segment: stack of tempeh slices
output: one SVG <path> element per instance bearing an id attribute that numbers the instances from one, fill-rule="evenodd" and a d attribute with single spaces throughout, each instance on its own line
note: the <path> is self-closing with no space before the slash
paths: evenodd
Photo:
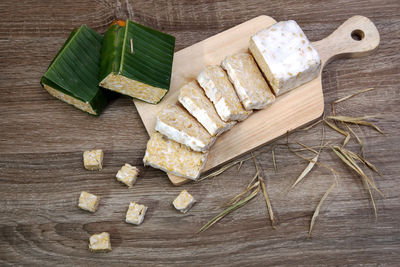
<path id="1" fill-rule="evenodd" d="M 194 180 L 198 179 L 207 159 L 207 155 L 217 136 L 230 129 L 237 123 L 246 119 L 255 109 L 263 109 L 273 102 L 276 96 L 293 89 L 317 77 L 320 70 L 320 60 L 319 55 L 296 22 L 292 20 L 280 22 L 260 31 L 251 37 L 249 48 L 251 53 L 239 53 L 228 56 L 222 61 L 221 66 L 215 65 L 206 66 L 198 76 L 197 81 L 191 81 L 181 87 L 178 99 L 179 103 L 168 105 L 161 110 L 157 117 L 155 131 L 148 142 L 146 153 L 143 160 L 145 165 L 149 165 L 175 175 Z M 265 76 L 271 86 L 271 89 L 264 77 Z"/>
<path id="2" fill-rule="evenodd" d="M 179 103 L 165 106 L 158 114 L 155 127 L 156 131 L 151 137 L 148 143 L 143 163 L 176 175 L 194 180 L 198 179 L 207 157 L 208 151 L 215 141 L 217 136 L 230 129 L 238 122 L 244 120 L 252 113 L 252 109 L 261 109 L 273 102 L 275 98 L 252 57 L 249 53 L 241 53 L 227 57 L 222 63 L 222 67 L 215 65 L 206 66 L 198 76 L 197 81 L 191 81 L 181 87 L 178 99 Z"/>

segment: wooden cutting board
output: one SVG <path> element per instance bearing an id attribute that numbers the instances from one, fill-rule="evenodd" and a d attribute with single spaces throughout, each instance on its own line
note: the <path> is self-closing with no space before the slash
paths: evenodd
<path id="1" fill-rule="evenodd" d="M 203 173 L 256 148 L 284 134 L 320 117 L 324 110 L 324 101 L 320 74 L 317 78 L 277 98 L 275 102 L 266 109 L 255 112 L 244 121 L 237 124 L 229 131 L 218 137 L 209 154 Z M 166 105 L 170 103 L 176 103 L 180 87 L 184 84 L 195 79 L 205 65 L 220 64 L 225 57 L 234 53 L 248 51 L 249 38 L 258 31 L 275 23 L 274 19 L 268 16 L 259 16 L 175 53 L 170 91 L 159 105 L 152 105 L 134 99 L 134 102 L 148 133 L 154 132 L 157 113 Z M 354 16 L 346 21 L 330 35 L 324 39 L 312 43 L 319 53 L 322 63 L 322 69 L 330 60 L 340 57 L 358 57 L 368 55 L 378 47 L 380 39 L 379 34 L 375 26 L 368 18 L 361 16 Z M 181 185 L 191 180 L 168 174 L 169 178 L 174 185 Z"/>

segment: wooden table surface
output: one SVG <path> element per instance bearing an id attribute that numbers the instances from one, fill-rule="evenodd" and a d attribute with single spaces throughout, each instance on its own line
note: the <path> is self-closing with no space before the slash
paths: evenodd
<path id="1" fill-rule="evenodd" d="M 106 0 L 18 1 L 2 0 L 0 4 L 0 265 L 164 265 L 241 265 L 397 265 L 400 261 L 400 135 L 399 131 L 400 103 L 400 1 L 395 1 L 255 1 L 144 1 Z M 90 116 L 50 96 L 39 84 L 40 78 L 73 27 L 85 24 L 103 34 L 111 20 L 127 18 L 175 35 L 177 51 L 263 13 L 279 20 L 295 19 L 312 41 L 322 39 L 353 15 L 365 15 L 375 23 L 381 34 L 381 44 L 376 53 L 364 58 L 335 60 L 323 70 L 323 85 L 325 97 L 325 113 L 329 114 L 331 101 L 368 87 L 377 88 L 337 106 L 337 113 L 344 115 L 359 116 L 376 114 L 380 117 L 373 120 L 386 132 L 385 136 L 365 127 L 356 130 L 365 142 L 365 156 L 381 170 L 383 177 L 375 176 L 377 185 L 385 194 L 385 199 L 375 195 L 379 215 L 376 222 L 368 194 L 359 179 L 327 148 L 321 155 L 321 161 L 340 172 L 339 185 L 329 196 L 322 207 L 311 239 L 306 238 L 313 210 L 334 179 L 329 170 L 316 166 L 299 186 L 288 192 L 288 188 L 308 163 L 280 147 L 275 150 L 278 173 L 274 173 L 269 144 L 256 150 L 277 220 L 277 231 L 270 226 L 264 200 L 261 195 L 241 209 L 231 214 L 204 233 L 195 235 L 198 229 L 221 210 L 220 205 L 242 190 L 256 171 L 251 161 L 245 162 L 240 170 L 232 168 L 213 180 L 173 187 L 163 172 L 141 165 L 148 137 L 131 99 L 123 96 L 111 103 L 100 117 Z M 114 179 L 115 173 L 126 162 L 139 166 L 142 175 L 133 189 L 128 189 Z M 107 254 L 93 254 L 88 251 L 88 239 L 91 234 L 102 231 L 110 232 L 113 251 Z M 101 172 L 86 171 L 82 165 L 82 151 L 100 147 L 105 151 L 104 168 Z M 124 223 L 125 213 L 130 200 L 149 205 L 144 223 L 138 227 Z M 174 210 L 170 202 L 184 187 L 199 201 L 185 216 Z M 96 213 L 90 214 L 77 208 L 77 199 L 82 189 L 101 196 L 100 208 Z M 309 130 L 292 134 L 289 139 L 311 145 L 320 144 L 321 125 Z M 328 128 L 326 140 L 337 144 L 344 138 Z M 353 138 L 347 147 L 358 152 L 359 147 Z M 285 137 L 276 142 L 286 142 Z"/>

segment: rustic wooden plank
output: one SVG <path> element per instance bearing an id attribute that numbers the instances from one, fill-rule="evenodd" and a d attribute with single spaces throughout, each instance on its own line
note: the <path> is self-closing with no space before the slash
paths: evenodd
<path id="1" fill-rule="evenodd" d="M 400 236 L 399 157 L 400 159 L 399 109 L 400 57 L 398 53 L 400 25 L 400 7 L 398 1 L 338 1 L 321 3 L 313 1 L 254 1 L 250 2 L 236 1 L 100 1 L 7 1 L 0 1 L 0 261 L 0 265 L 132 265 L 343 265 L 347 264 L 374 265 L 380 264 L 397 265 L 400 260 L 399 252 Z M 387 134 L 383 136 L 370 129 L 362 128 L 360 135 L 366 142 L 366 157 L 383 172 L 384 178 L 376 177 L 377 185 L 387 194 L 385 199 L 377 198 L 379 220 L 375 222 L 371 205 L 359 179 L 348 170 L 328 151 L 322 154 L 321 161 L 341 171 L 339 189 L 334 190 L 323 206 L 311 240 L 305 239 L 313 210 L 333 179 L 328 170 L 317 166 L 294 191 L 285 192 L 307 163 L 281 148 L 275 151 L 279 173 L 274 175 L 269 145 L 256 150 L 266 181 L 272 204 L 278 220 L 278 231 L 269 226 L 263 197 L 259 196 L 240 211 L 228 216 L 212 228 L 200 235 L 192 234 L 218 212 L 219 205 L 240 191 L 254 173 L 252 162 L 245 162 L 239 173 L 233 168 L 216 179 L 183 186 L 200 201 L 185 216 L 173 210 L 170 203 L 180 190 L 170 184 L 165 174 L 157 170 L 142 167 L 141 162 L 148 136 L 130 99 L 122 97 L 113 102 L 99 118 L 91 117 L 49 96 L 39 85 L 39 79 L 72 27 L 85 23 L 102 33 L 115 17 L 130 18 L 176 35 L 179 50 L 263 13 L 279 20 L 296 19 L 313 42 L 326 36 L 352 15 L 359 14 L 369 17 L 378 27 L 381 37 L 380 47 L 375 54 L 364 58 L 334 61 L 324 69 L 322 76 L 326 113 L 330 110 L 329 103 L 360 89 L 373 86 L 377 89 L 337 106 L 338 113 L 355 115 L 380 114 L 377 122 Z M 93 147 L 102 147 L 105 151 L 105 166 L 102 172 L 88 172 L 82 168 L 81 151 Z M 114 180 L 115 171 L 126 162 L 138 165 L 143 174 L 133 189 L 129 190 Z M 89 235 L 101 231 L 110 231 L 114 252 L 104 255 L 92 254 L 86 249 Z M 150 207 L 143 225 L 136 227 L 123 223 L 124 214 L 130 200 L 142 201 Z M 103 197 L 99 212 L 89 215 L 75 207 L 80 190 L 96 193 Z M 319 144 L 320 127 L 306 132 L 297 132 L 290 138 L 311 145 Z M 343 138 L 335 132 L 327 131 L 327 141 L 340 142 Z M 351 141 L 349 148 L 356 150 L 358 145 Z"/>

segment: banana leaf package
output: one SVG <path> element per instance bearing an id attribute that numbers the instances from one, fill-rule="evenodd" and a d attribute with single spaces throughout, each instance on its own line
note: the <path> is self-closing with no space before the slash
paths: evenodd
<path id="1" fill-rule="evenodd" d="M 149 103 L 156 104 L 163 98 L 168 91 L 170 84 L 175 42 L 175 37 L 127 20 L 126 22 L 122 21 L 118 21 L 109 27 L 104 36 L 101 57 L 100 86 L 144 101 Z"/>
<path id="2" fill-rule="evenodd" d="M 93 115 L 99 115 L 107 103 L 106 91 L 99 86 L 101 51 L 102 41 L 103 37 L 85 25 L 74 29 L 56 56 L 51 63 L 41 80 L 42 85 L 50 94 L 59 99 L 80 109 Z"/>

